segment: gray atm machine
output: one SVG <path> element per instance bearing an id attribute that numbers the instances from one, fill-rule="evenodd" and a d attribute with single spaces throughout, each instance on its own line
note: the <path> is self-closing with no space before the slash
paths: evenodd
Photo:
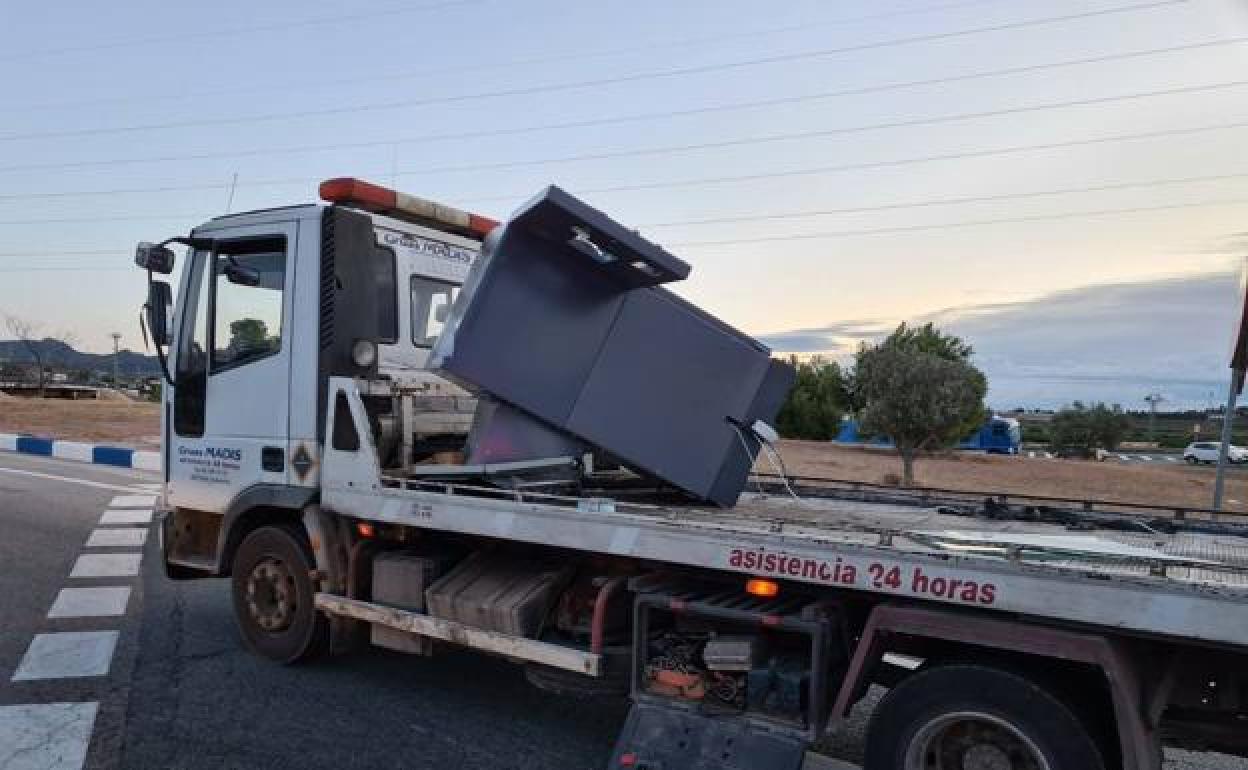
<path id="1" fill-rule="evenodd" d="M 772 422 L 795 378 L 791 367 L 771 358 L 768 348 L 661 287 L 689 275 L 689 265 L 553 185 L 534 198 L 489 236 L 432 352 L 431 366 L 497 404 L 480 412 L 468 448 L 468 463 L 534 460 L 537 454 L 588 445 L 608 454 L 636 472 L 661 481 L 700 501 L 728 507 L 736 502 L 761 444 L 762 424 Z"/>

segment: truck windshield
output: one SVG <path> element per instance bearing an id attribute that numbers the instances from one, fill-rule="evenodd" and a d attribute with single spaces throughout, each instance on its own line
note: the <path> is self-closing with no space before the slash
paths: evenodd
<path id="1" fill-rule="evenodd" d="M 451 305 L 459 292 L 459 286 L 448 282 L 419 276 L 412 276 L 410 282 L 412 335 L 414 344 L 419 347 L 432 347 L 443 328 Z"/>

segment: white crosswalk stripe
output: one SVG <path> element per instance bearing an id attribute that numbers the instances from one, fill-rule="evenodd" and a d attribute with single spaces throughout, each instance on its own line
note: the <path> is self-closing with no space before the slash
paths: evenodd
<path id="1" fill-rule="evenodd" d="M 120 495 L 113 498 L 110 504 L 110 508 L 139 508 L 153 506 L 156 500 L 156 495 Z"/>
<path id="2" fill-rule="evenodd" d="M 66 632 L 40 633 L 35 636 L 12 678 L 16 681 L 78 677 L 101 676 L 108 674 L 114 650 L 119 636 L 119 631 L 88 631 L 84 632 Z"/>
<path id="3" fill-rule="evenodd" d="M 76 770 L 82 766 L 85 760 L 99 704 L 92 702 L 79 703 L 49 703 L 0 706 L 0 768 L 7 770 Z"/>
<path id="4" fill-rule="evenodd" d="M 86 541 L 86 547 L 136 547 L 144 545 L 146 541 L 147 529 L 131 527 L 129 528 L 117 528 L 97 529 L 93 531 Z"/>
<path id="5" fill-rule="evenodd" d="M 105 525 L 116 525 L 147 524 L 151 522 L 153 512 L 149 509 L 144 510 L 109 510 L 105 511 L 100 520 L 100 524 Z"/>
<path id="6" fill-rule="evenodd" d="M 106 554 L 84 554 L 79 556 L 70 574 L 70 578 L 119 577 L 132 577 L 138 575 L 141 557 L 140 553 L 110 553 Z"/>
<path id="7" fill-rule="evenodd" d="M 70 587 L 61 590 L 48 613 L 48 618 L 100 617 L 124 615 L 129 600 L 131 589 L 127 586 L 100 586 L 96 587 Z"/>

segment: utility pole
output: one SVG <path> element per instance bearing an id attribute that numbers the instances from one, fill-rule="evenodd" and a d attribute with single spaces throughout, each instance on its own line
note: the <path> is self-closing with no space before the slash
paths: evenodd
<path id="1" fill-rule="evenodd" d="M 1214 510 L 1221 510 L 1223 498 L 1225 471 L 1231 438 L 1237 398 L 1242 391 L 1248 366 L 1248 256 L 1241 260 L 1241 279 L 1240 284 L 1241 312 L 1231 354 L 1230 368 L 1231 373 L 1227 404 L 1224 412 L 1218 463 L 1215 484 L 1213 506 Z"/>
<path id="2" fill-rule="evenodd" d="M 1162 394 L 1154 392 L 1144 397 L 1144 400 L 1148 403 L 1150 411 L 1148 437 L 1150 442 L 1156 441 L 1156 420 L 1158 405 L 1166 400 Z"/>
<path id="3" fill-rule="evenodd" d="M 115 390 L 120 390 L 119 373 L 119 342 L 122 336 L 120 332 L 113 332 L 111 336 L 113 340 L 113 386 Z"/>

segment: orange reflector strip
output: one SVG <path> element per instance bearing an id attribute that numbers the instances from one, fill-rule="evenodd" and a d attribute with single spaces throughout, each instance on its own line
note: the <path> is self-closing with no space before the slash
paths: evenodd
<path id="1" fill-rule="evenodd" d="M 364 538 L 371 538 L 375 536 L 375 527 L 373 524 L 364 522 L 357 522 L 357 531 L 360 536 Z"/>
<path id="2" fill-rule="evenodd" d="M 756 578 L 752 578 L 746 582 L 746 592 L 752 595 L 760 597 L 769 598 L 777 596 L 779 592 L 779 586 L 777 582 L 771 580 Z"/>

